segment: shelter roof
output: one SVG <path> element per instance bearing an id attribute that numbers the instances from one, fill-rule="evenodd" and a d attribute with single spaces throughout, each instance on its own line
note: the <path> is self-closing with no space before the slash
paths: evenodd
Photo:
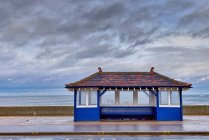
<path id="1" fill-rule="evenodd" d="M 105 72 L 99 71 L 85 78 L 73 83 L 66 84 L 66 88 L 70 88 L 89 87 L 182 87 L 189 88 L 193 85 L 192 84 L 176 80 L 160 74 L 153 71 L 151 72 Z"/>

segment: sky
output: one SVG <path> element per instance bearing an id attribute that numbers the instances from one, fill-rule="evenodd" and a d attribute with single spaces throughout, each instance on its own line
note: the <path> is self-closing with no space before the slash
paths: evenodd
<path id="1" fill-rule="evenodd" d="M 191 83 L 195 86 L 209 86 L 209 0 L 122 0 L 0 0 L 0 88 L 10 88 L 17 87 L 21 88 L 30 87 L 64 87 L 64 84 L 76 81 L 98 71 L 97 68 L 101 66 L 103 71 L 149 71 L 151 67 L 155 67 L 155 71 L 175 79 Z"/>

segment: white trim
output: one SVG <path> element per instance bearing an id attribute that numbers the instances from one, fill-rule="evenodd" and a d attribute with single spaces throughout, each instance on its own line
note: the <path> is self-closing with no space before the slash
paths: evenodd
<path id="1" fill-rule="evenodd" d="M 86 106 L 88 106 L 89 100 L 89 91 L 87 92 L 85 92 L 86 100 Z"/>
<path id="2" fill-rule="evenodd" d="M 89 91 L 84 91 L 84 93 L 83 93 L 80 91 L 79 90 L 79 94 L 81 94 L 80 96 L 82 99 L 82 94 L 84 94 L 86 95 L 84 95 L 85 97 L 85 104 L 83 105 L 79 105 L 77 101 L 78 99 L 79 102 L 79 97 L 78 95 L 76 100 L 77 104 L 76 102 L 76 108 L 86 108 L 97 107 L 97 106 L 98 102 L 99 101 L 96 101 L 97 103 L 96 105 L 92 105 L 90 104 L 91 102 L 91 94 L 94 92 L 87 90 Z"/>
<path id="3" fill-rule="evenodd" d="M 180 109 L 180 105 L 159 105 L 159 107 L 179 107 Z"/>
<path id="4" fill-rule="evenodd" d="M 167 91 L 167 96 L 168 94 L 167 99 L 168 97 L 167 101 L 168 99 L 168 105 L 171 105 L 171 91 Z"/>
<path id="5" fill-rule="evenodd" d="M 87 106 L 77 106 L 77 108 L 89 108 L 93 107 L 94 109 L 94 107 L 97 108 L 97 105 L 89 105 Z"/>

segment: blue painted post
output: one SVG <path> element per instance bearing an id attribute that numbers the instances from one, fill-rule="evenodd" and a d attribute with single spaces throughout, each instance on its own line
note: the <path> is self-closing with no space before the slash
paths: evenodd
<path id="1" fill-rule="evenodd" d="M 182 88 L 179 88 L 180 102 L 180 116 L 181 114 L 180 118 L 182 122 L 183 120 L 183 108 L 182 95 Z"/>
<path id="2" fill-rule="evenodd" d="M 159 91 L 157 87 L 156 90 L 156 106 L 155 115 L 155 119 L 158 120 L 158 116 L 159 104 Z"/>
<path id="3" fill-rule="evenodd" d="M 76 112 L 76 103 L 77 93 L 77 89 L 75 89 L 74 92 L 74 121 L 78 120 L 77 119 Z"/>
<path id="4" fill-rule="evenodd" d="M 99 121 L 100 119 L 100 113 L 101 115 L 100 111 L 101 113 L 100 108 L 100 89 L 98 89 L 97 92 L 97 106 L 99 113 Z"/>

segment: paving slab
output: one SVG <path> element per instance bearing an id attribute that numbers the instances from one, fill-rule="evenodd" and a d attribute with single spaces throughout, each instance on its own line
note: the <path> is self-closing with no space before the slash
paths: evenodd
<path id="1" fill-rule="evenodd" d="M 145 134 L 150 135 L 148 134 L 159 135 L 182 135 L 186 134 L 203 135 L 209 135 L 209 116 L 184 116 L 184 121 L 130 121 L 126 120 L 120 121 L 111 121 L 89 122 L 73 122 L 73 117 L 0 117 L 0 135 L 57 135 L 61 134 L 62 135 L 113 135 L 140 135 Z"/>

